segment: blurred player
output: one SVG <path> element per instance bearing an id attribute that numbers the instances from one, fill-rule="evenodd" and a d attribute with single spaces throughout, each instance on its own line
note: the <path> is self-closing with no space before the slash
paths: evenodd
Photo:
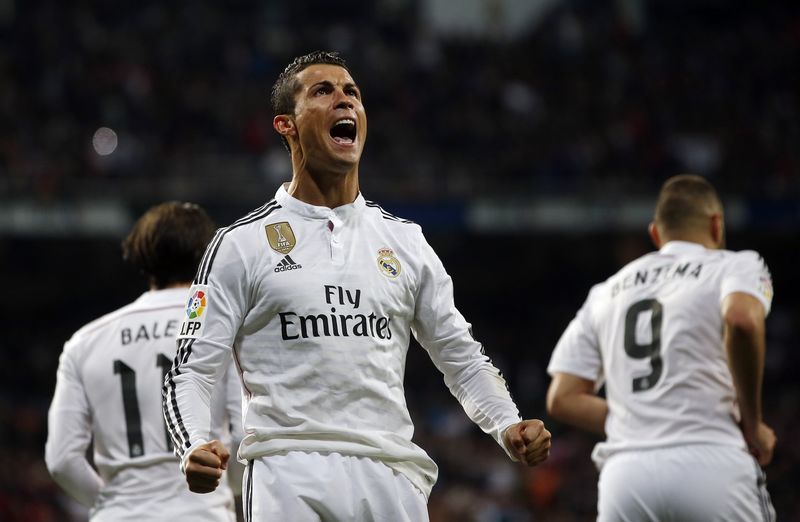
<path id="1" fill-rule="evenodd" d="M 202 317 L 186 317 L 179 336 L 179 355 L 164 388 L 167 418 L 191 488 L 196 491 L 213 491 L 220 464 L 228 457 L 205 427 L 209 409 L 202 399 L 222 372 L 232 350 L 242 373 L 245 390 L 244 437 L 238 456 L 248 462 L 243 492 L 246 520 L 427 521 L 426 501 L 438 473 L 430 457 L 412 442 L 413 426 L 405 403 L 403 375 L 411 332 L 423 346 L 470 417 L 514 458 L 533 466 L 548 456 L 550 435 L 539 420 L 521 421 L 504 380 L 470 334 L 470 326 L 454 306 L 451 280 L 417 225 L 392 215 L 360 195 L 358 167 L 367 132 L 367 121 L 359 89 L 344 62 L 335 54 L 319 52 L 297 58 L 280 76 L 273 89 L 274 126 L 292 155 L 293 179 L 278 189 L 274 199 L 217 234 L 208 248 L 191 291 L 205 296 L 207 307 Z"/>
<path id="2" fill-rule="evenodd" d="M 175 340 L 188 299 L 188 286 L 214 230 L 213 224 L 205 212 L 194 204 L 171 202 L 153 207 L 141 217 L 123 243 L 124 257 L 147 276 L 150 289 L 134 302 L 83 327 L 66 343 L 60 359 L 55 392 L 50 410 L 46 454 L 47 467 L 55 480 L 67 493 L 90 509 L 91 521 L 200 521 L 227 522 L 235 520 L 233 492 L 227 483 L 212 495 L 198 495 L 190 492 L 176 468 L 176 459 L 163 415 L 160 390 L 175 353 Z M 222 376 L 211 400 L 213 433 L 227 443 L 237 443 L 241 438 L 241 394 L 239 380 L 229 356 L 229 362 L 223 362 Z M 95 471 L 85 456 L 93 438 Z M 239 478 L 233 477 L 234 488 L 241 488 L 241 467 Z M 228 426 L 238 426 L 233 436 L 232 442 Z"/>
<path id="3" fill-rule="evenodd" d="M 765 487 L 765 477 L 760 467 L 770 462 L 776 439 L 772 430 L 762 422 L 761 391 L 765 346 L 765 318 L 772 300 L 771 277 L 763 259 L 754 251 L 732 252 L 724 249 L 723 209 L 714 188 L 700 176 L 682 175 L 669 179 L 661 190 L 649 232 L 657 250 L 630 263 L 612 277 L 592 288 L 586 301 L 557 344 L 547 371 L 554 377 L 548 390 L 547 409 L 558 420 L 607 436 L 592 453 L 600 471 L 598 511 L 599 521 L 727 521 L 748 522 L 774 520 L 774 511 Z M 607 400 L 594 395 L 605 380 Z"/>

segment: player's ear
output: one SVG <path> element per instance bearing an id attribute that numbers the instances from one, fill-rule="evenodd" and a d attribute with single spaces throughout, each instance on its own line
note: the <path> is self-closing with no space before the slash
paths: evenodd
<path id="1" fill-rule="evenodd" d="M 721 214 L 716 213 L 711 216 L 709 226 L 709 231 L 714 244 L 719 248 L 724 248 L 725 243 L 724 238 L 724 222 Z"/>
<path id="2" fill-rule="evenodd" d="M 282 136 L 286 137 L 292 135 L 296 135 L 296 129 L 293 121 L 289 115 L 283 114 L 281 115 L 276 115 L 273 120 L 273 128 Z"/>
<path id="3" fill-rule="evenodd" d="M 662 243 L 658 229 L 655 223 L 651 222 L 648 227 L 648 232 L 650 236 L 651 240 L 656 248 L 660 250 Z"/>

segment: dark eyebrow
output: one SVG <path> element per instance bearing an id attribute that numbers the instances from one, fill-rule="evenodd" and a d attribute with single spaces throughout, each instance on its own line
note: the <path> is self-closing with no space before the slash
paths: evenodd
<path id="1" fill-rule="evenodd" d="M 310 90 L 320 86 L 331 88 L 333 88 L 333 83 L 328 80 L 323 80 L 311 85 Z M 353 88 L 360 93 L 360 90 L 356 84 L 352 82 L 348 82 L 343 86 L 343 90 L 350 89 L 348 88 Z"/>
<path id="2" fill-rule="evenodd" d="M 319 86 L 322 86 L 332 88 L 333 86 L 332 82 L 331 82 L 327 80 L 324 80 L 311 85 L 310 89 L 313 89 Z"/>

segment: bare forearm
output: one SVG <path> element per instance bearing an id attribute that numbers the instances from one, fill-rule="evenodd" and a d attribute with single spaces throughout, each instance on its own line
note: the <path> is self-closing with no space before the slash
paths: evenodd
<path id="1" fill-rule="evenodd" d="M 605 434 L 605 423 L 608 412 L 608 406 L 606 400 L 600 397 L 586 393 L 577 393 L 567 397 L 556 399 L 550 409 L 550 414 L 555 418 L 560 421 L 585 430 L 601 435 Z"/>
<path id="2" fill-rule="evenodd" d="M 761 392 L 763 376 L 765 345 L 763 324 L 757 324 L 751 328 L 730 327 L 726 329 L 725 343 L 728 355 L 729 365 L 736 390 L 741 416 L 742 427 L 746 436 L 752 435 L 762 419 L 761 404 Z"/>

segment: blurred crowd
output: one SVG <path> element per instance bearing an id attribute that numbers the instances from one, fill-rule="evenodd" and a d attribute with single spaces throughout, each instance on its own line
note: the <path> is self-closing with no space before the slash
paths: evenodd
<path id="1" fill-rule="evenodd" d="M 47 203 L 96 198 L 120 198 L 136 209 L 172 197 L 204 203 L 221 224 L 270 198 L 278 183 L 290 177 L 289 157 L 272 131 L 268 89 L 291 57 L 319 48 L 342 51 L 364 93 L 370 131 L 361 170 L 362 188 L 370 200 L 435 204 L 490 198 L 653 196 L 664 178 L 686 170 L 707 176 L 725 194 L 752 198 L 764 209 L 800 206 L 800 7 L 793 1 L 778 1 L 733 7 L 723 0 L 558 0 L 527 29 L 507 38 L 441 31 L 428 16 L 434 0 L 354 0 L 347 3 L 238 0 L 114 1 L 0 0 L 0 202 L 31 200 Z M 429 235 L 456 282 L 456 301 L 506 378 L 525 417 L 543 417 L 554 433 L 553 455 L 546 465 L 532 470 L 510 464 L 496 445 L 468 421 L 421 348 L 412 345 L 405 384 L 419 442 L 440 465 L 440 478 L 430 501 L 431 522 L 593 521 L 597 474 L 588 457 L 595 439 L 549 421 L 544 410 L 545 370 L 551 349 L 592 285 L 649 248 L 643 230 L 638 236 L 612 231 L 585 236 L 477 235 L 459 229 Z M 9 282 L 0 306 L 7 327 L 0 348 L 0 520 L 34 522 L 78 520 L 85 515 L 50 481 L 41 458 L 60 345 L 82 324 L 135 298 L 145 285 L 121 260 L 118 243 L 107 239 L 1 237 L 0 270 Z M 800 454 L 791 441 L 800 440 L 800 386 L 797 382 L 798 352 L 792 331 L 800 321 L 799 280 L 787 252 L 797 252 L 796 226 L 781 230 L 749 229 L 728 240 L 732 248 L 758 248 L 772 268 L 777 295 L 769 320 L 765 416 L 781 439 L 774 463 L 766 470 L 780 520 L 800 520 Z M 115 130 L 119 143 L 105 156 L 91 138 L 101 126 Z M 496 8 L 514 2 L 485 0 Z"/>
<path id="2" fill-rule="evenodd" d="M 775 201 L 800 193 L 800 10 L 794 1 L 730 4 L 724 1 L 556 0 L 524 30 L 507 38 L 441 31 L 426 13 L 444 6 L 458 16 L 459 4 L 428 0 L 355 0 L 345 5 L 324 1 L 288 2 L 248 0 L 118 1 L 2 0 L 0 18 L 0 197 L 25 195 L 58 200 L 119 193 L 150 200 L 181 194 L 225 194 L 225 198 L 249 200 L 242 185 L 265 192 L 287 176 L 288 158 L 273 131 L 267 90 L 291 57 L 319 48 L 338 50 L 348 59 L 364 94 L 371 127 L 362 170 L 363 183 L 374 199 L 441 201 L 475 196 L 520 197 L 549 193 L 620 195 L 653 191 L 666 176 L 684 169 L 710 177 L 720 189 Z M 106 126 L 116 131 L 120 143 L 114 153 L 100 157 L 91 146 L 94 130 Z M 513 0 L 483 0 L 495 9 L 514 8 Z"/>

